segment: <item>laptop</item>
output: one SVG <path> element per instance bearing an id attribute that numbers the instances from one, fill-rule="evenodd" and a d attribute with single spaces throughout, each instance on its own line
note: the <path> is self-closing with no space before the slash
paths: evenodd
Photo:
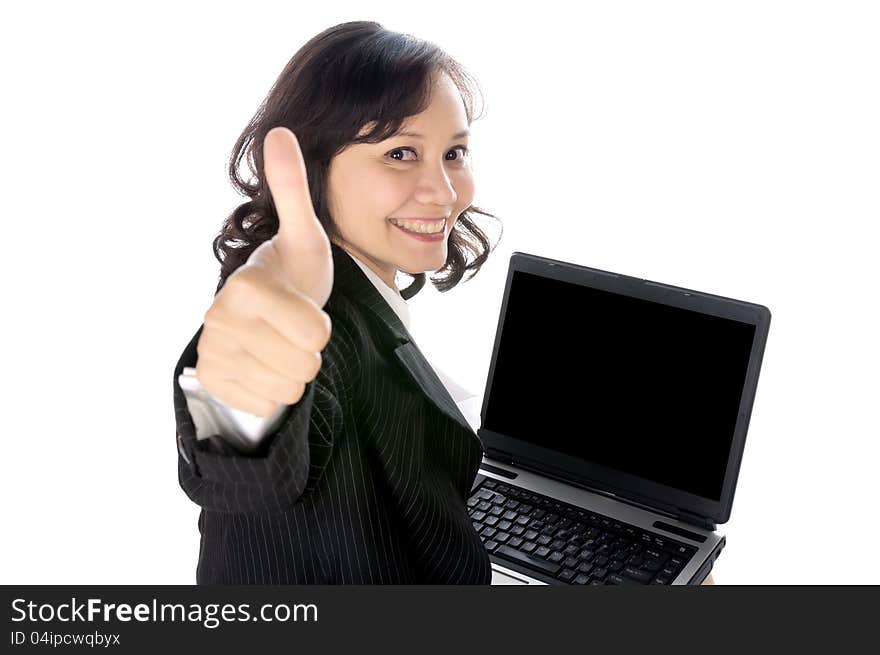
<path id="1" fill-rule="evenodd" d="M 697 585 L 706 578 L 727 540 L 716 528 L 729 519 L 771 316 L 764 306 L 515 251 L 511 257 L 477 432 L 484 444 L 484 457 L 467 503 L 471 519 L 491 557 L 494 584 L 581 585 L 630 584 Z"/>

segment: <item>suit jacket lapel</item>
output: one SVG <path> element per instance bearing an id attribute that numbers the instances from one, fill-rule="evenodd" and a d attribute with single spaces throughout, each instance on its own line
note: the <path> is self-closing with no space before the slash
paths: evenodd
<path id="1" fill-rule="evenodd" d="M 344 293 L 349 299 L 366 307 L 378 317 L 393 336 L 395 340 L 394 354 L 401 366 L 409 375 L 412 381 L 438 410 L 465 429 L 482 449 L 482 444 L 467 420 L 462 414 L 431 366 L 417 346 L 415 341 L 394 311 L 346 251 L 331 242 L 334 264 L 334 290 Z"/>

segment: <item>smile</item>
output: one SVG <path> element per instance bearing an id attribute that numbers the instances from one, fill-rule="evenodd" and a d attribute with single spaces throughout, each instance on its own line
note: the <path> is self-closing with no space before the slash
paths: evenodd
<path id="1" fill-rule="evenodd" d="M 424 220 L 412 221 L 396 219 L 391 218 L 390 222 L 406 231 L 423 234 L 435 234 L 441 232 L 445 229 L 446 219 L 430 220 Z"/>

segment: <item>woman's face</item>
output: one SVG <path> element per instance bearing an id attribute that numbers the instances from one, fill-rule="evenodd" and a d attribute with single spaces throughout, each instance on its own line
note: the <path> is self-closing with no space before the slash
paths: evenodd
<path id="1" fill-rule="evenodd" d="M 434 84 L 431 102 L 425 111 L 406 120 L 397 135 L 377 144 L 358 143 L 350 145 L 331 160 L 328 173 L 328 204 L 343 241 L 337 244 L 358 258 L 394 289 L 397 270 L 409 273 L 432 272 L 444 266 L 447 256 L 447 241 L 455 221 L 472 203 L 474 192 L 473 174 L 468 149 L 467 118 L 461 96 L 449 76 L 441 75 Z M 404 224 L 418 229 L 442 224 L 439 239 L 414 234 L 395 225 L 392 220 L 442 218 L 447 220 L 412 220 Z M 399 132 L 408 132 L 422 136 L 404 136 Z M 372 124 L 363 127 L 360 134 L 365 134 Z"/>

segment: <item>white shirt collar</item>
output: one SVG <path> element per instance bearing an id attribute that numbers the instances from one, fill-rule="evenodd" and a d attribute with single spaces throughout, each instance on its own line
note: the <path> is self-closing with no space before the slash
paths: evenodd
<path id="1" fill-rule="evenodd" d="M 374 272 L 354 255 L 345 251 L 361 269 L 397 315 L 408 331 L 411 333 L 411 319 L 408 304 L 396 287 L 392 289 Z M 456 403 L 476 396 L 475 393 L 463 387 L 450 377 L 435 364 L 429 362 L 436 373 Z M 479 417 L 474 418 L 473 414 L 468 414 L 468 419 L 472 425 L 479 426 Z"/>

